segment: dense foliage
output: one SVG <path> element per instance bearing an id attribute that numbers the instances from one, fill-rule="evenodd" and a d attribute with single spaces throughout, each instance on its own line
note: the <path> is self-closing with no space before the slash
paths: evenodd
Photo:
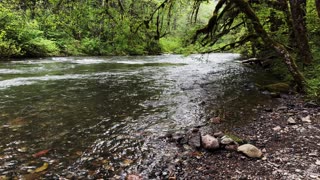
<path id="1" fill-rule="evenodd" d="M 184 0 L 142 0 L 138 1 L 128 0 L 82 0 L 78 1 L 56 0 L 1 0 L 0 5 L 0 57 L 26 57 L 76 55 L 135 55 L 169 53 L 185 53 L 226 51 L 239 52 L 248 57 L 256 57 L 263 61 L 263 66 L 269 67 L 282 79 L 293 82 L 301 88 L 306 85 L 309 93 L 315 97 L 320 97 L 320 67 L 319 63 L 320 51 L 320 0 L 283 0 L 273 1 L 217 0 L 213 1 L 201 0 L 188 1 Z M 283 59 L 282 63 L 276 59 Z"/>

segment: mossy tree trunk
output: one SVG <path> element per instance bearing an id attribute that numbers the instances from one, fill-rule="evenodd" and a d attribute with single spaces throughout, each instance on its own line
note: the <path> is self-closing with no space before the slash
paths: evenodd
<path id="1" fill-rule="evenodd" d="M 305 65 L 307 65 L 311 64 L 313 58 L 312 55 L 308 41 L 306 23 L 306 0 L 290 0 L 290 6 L 294 32 L 296 43 L 298 50 L 298 57 L 301 62 Z"/>
<path id="2" fill-rule="evenodd" d="M 315 0 L 317 10 L 319 18 L 320 18 L 320 0 Z"/>
<path id="3" fill-rule="evenodd" d="M 281 44 L 273 40 L 264 29 L 260 22 L 259 18 L 258 18 L 249 4 L 246 0 L 234 0 L 234 2 L 241 10 L 247 17 L 249 19 L 252 21 L 253 27 L 255 29 L 257 36 L 258 34 L 265 44 L 270 46 L 281 56 L 283 61 L 286 65 L 289 71 L 297 84 L 300 91 L 305 91 L 306 86 L 306 82 L 304 77 L 299 70 L 292 57 L 286 48 Z"/>

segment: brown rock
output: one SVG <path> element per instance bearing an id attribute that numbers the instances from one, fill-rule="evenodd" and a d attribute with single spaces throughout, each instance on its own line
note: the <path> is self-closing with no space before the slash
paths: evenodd
<path id="1" fill-rule="evenodd" d="M 255 158 L 259 158 L 263 155 L 262 154 L 261 150 L 254 146 L 254 145 L 249 144 L 245 144 L 240 146 L 239 146 L 237 150 L 238 150 L 238 151 L 243 153 L 249 157 Z"/>

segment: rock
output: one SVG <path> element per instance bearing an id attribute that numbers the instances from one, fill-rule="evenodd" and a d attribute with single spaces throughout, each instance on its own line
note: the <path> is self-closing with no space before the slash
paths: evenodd
<path id="1" fill-rule="evenodd" d="M 204 135 L 206 136 L 202 136 L 202 145 L 205 149 L 210 150 L 214 150 L 219 148 L 220 147 L 219 144 L 218 140 L 214 137 L 210 135 Z"/>
<path id="2" fill-rule="evenodd" d="M 320 166 L 320 160 L 318 160 L 314 163 L 319 166 Z"/>
<path id="3" fill-rule="evenodd" d="M 214 137 L 218 137 L 217 138 L 225 136 L 224 135 L 224 133 L 220 131 L 215 133 L 214 132 Z"/>
<path id="4" fill-rule="evenodd" d="M 226 145 L 225 148 L 226 150 L 233 151 L 237 151 L 238 145 L 236 144 L 232 144 L 230 145 Z"/>
<path id="5" fill-rule="evenodd" d="M 141 179 L 143 178 L 138 175 L 130 174 L 132 175 L 128 175 L 126 178 L 126 180 L 143 180 Z"/>
<path id="6" fill-rule="evenodd" d="M 273 131 L 277 131 L 276 132 L 281 130 L 281 127 L 279 126 L 277 126 L 273 128 Z"/>
<path id="7" fill-rule="evenodd" d="M 266 159 L 268 158 L 264 156 L 262 159 L 264 161 L 268 160 Z"/>
<path id="8" fill-rule="evenodd" d="M 238 151 L 243 153 L 249 157 L 256 158 L 260 158 L 262 155 L 261 149 L 260 151 L 257 147 L 253 146 L 255 145 L 248 144 L 244 144 L 244 145 L 239 146 L 237 150 L 238 150 Z"/>
<path id="9" fill-rule="evenodd" d="M 273 109 L 271 108 L 265 108 L 264 110 L 267 112 L 273 112 Z"/>
<path id="10" fill-rule="evenodd" d="M 277 108 L 277 111 L 281 111 L 289 109 L 286 107 L 288 106 L 281 106 Z"/>
<path id="11" fill-rule="evenodd" d="M 311 119 L 309 115 L 305 117 L 303 117 L 301 118 L 302 122 L 307 123 L 311 123 Z"/>
<path id="12" fill-rule="evenodd" d="M 210 122 L 214 124 L 220 124 L 221 122 L 221 118 L 219 117 L 214 117 L 210 119 Z"/>
<path id="13" fill-rule="evenodd" d="M 311 102 L 307 102 L 304 106 L 308 108 L 314 108 L 318 107 L 318 104 L 314 103 L 316 102 L 309 101 Z"/>
<path id="14" fill-rule="evenodd" d="M 234 143 L 233 139 L 232 139 L 227 136 L 223 136 L 221 139 L 221 144 L 226 145 L 233 143 Z"/>
<path id="15" fill-rule="evenodd" d="M 287 121 L 287 122 L 289 125 L 293 125 L 297 123 L 296 122 L 291 116 Z"/>

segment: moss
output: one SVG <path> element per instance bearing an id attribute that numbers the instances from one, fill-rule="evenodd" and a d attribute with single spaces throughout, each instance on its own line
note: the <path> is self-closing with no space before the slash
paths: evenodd
<path id="1" fill-rule="evenodd" d="M 225 133 L 225 135 L 226 135 L 234 141 L 240 144 L 244 144 L 245 142 L 245 140 L 244 140 L 236 135 L 235 135 L 231 133 Z"/>
<path id="2" fill-rule="evenodd" d="M 263 87 L 264 90 L 267 90 L 271 92 L 275 92 L 288 93 L 290 90 L 290 86 L 286 83 L 274 83 L 276 84 L 271 84 L 264 86 Z"/>

